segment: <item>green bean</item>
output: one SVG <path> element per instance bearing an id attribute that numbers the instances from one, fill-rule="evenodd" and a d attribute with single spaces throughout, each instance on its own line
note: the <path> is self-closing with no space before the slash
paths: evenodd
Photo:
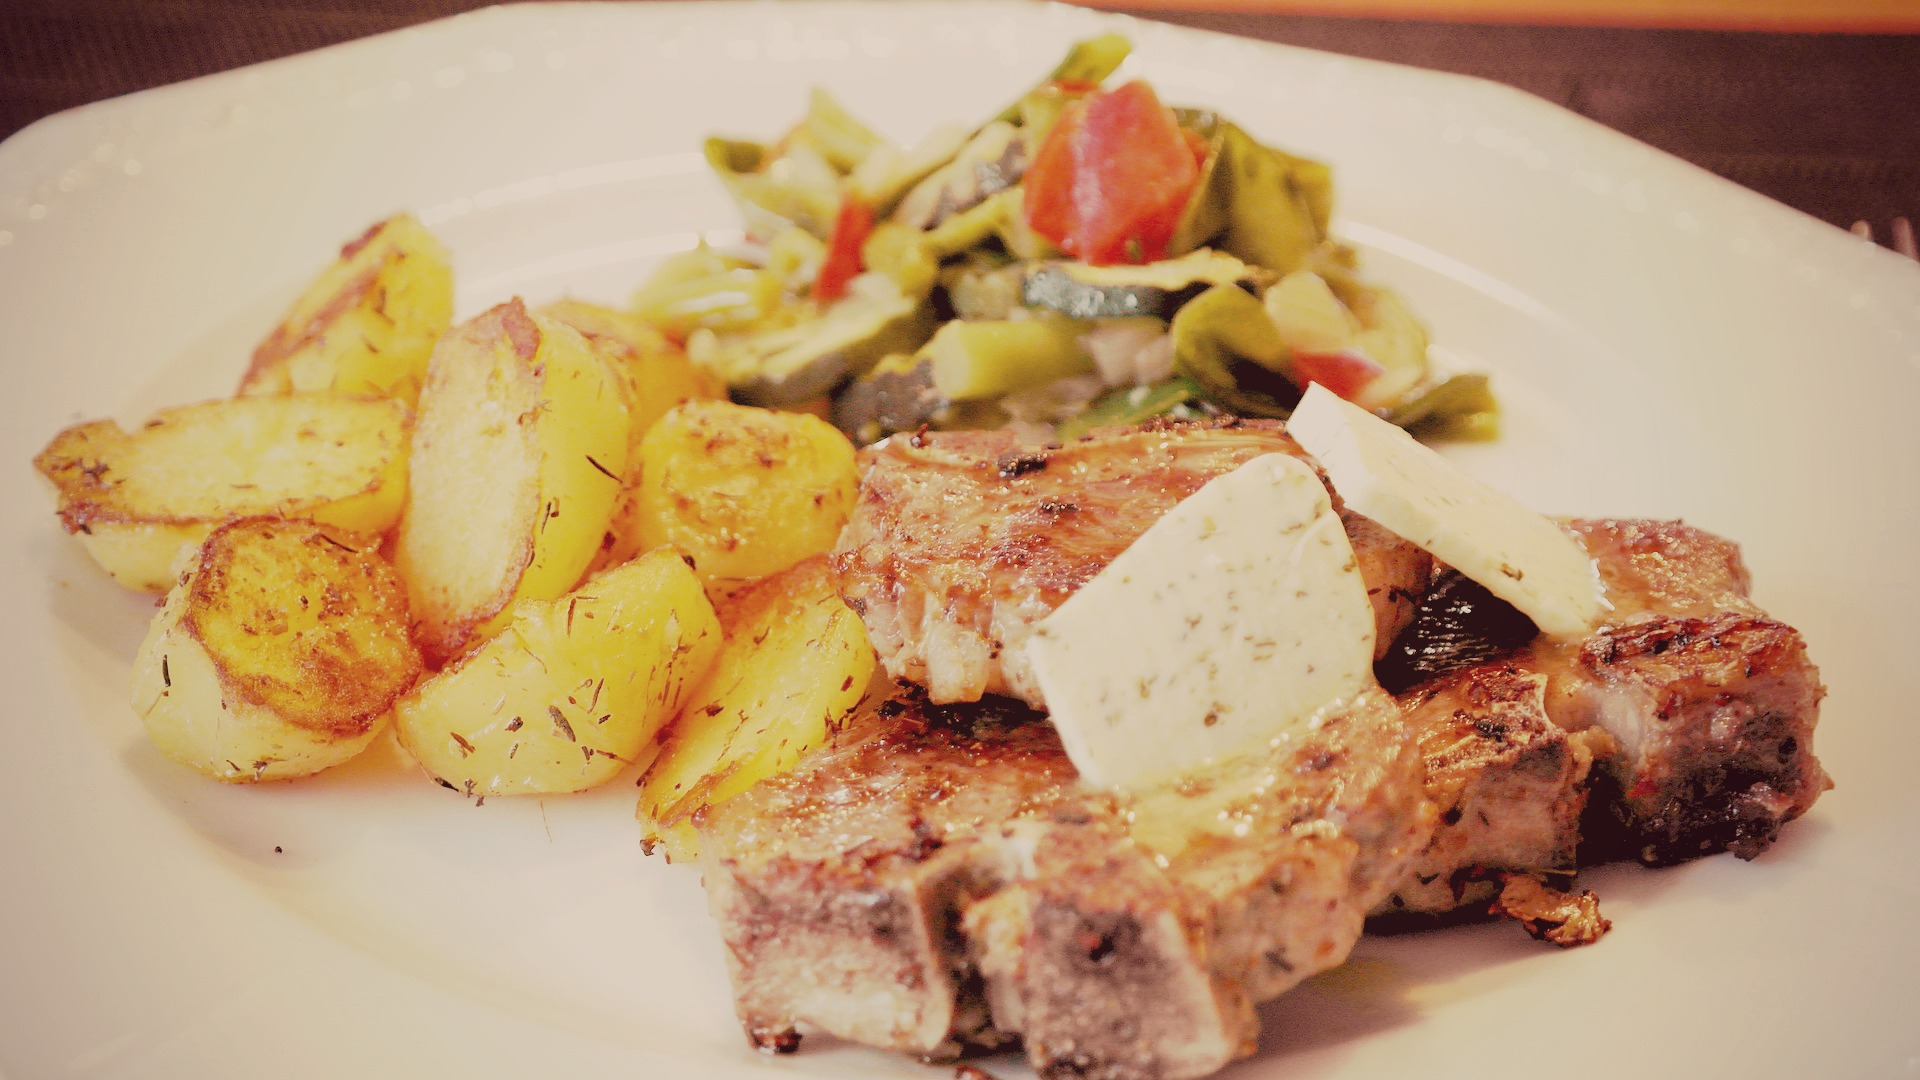
<path id="1" fill-rule="evenodd" d="M 1023 103 L 1033 94 L 1043 92 L 1059 83 L 1098 84 L 1115 71 L 1131 52 L 1131 42 L 1119 33 L 1110 33 L 1075 43 L 1057 66 L 1026 95 L 1001 111 L 993 119 L 1011 122 L 1019 120 Z"/>
<path id="2" fill-rule="evenodd" d="M 938 330 L 920 353 L 931 361 L 934 381 L 944 399 L 954 402 L 992 398 L 1094 370 L 1093 360 L 1079 342 L 1087 326 L 1079 321 L 1051 318 L 997 321 L 951 321 Z"/>
<path id="3" fill-rule="evenodd" d="M 1298 399 L 1299 391 L 1289 379 L 1289 353 L 1259 300 L 1235 285 L 1215 286 L 1184 305 L 1170 324 L 1175 371 L 1193 379 L 1210 399 L 1242 415 L 1286 417 Z"/>
<path id="4" fill-rule="evenodd" d="M 1485 374 L 1472 373 L 1454 376 L 1417 394 L 1388 414 L 1388 420 L 1426 438 L 1485 440 L 1497 437 L 1499 424 L 1498 407 Z"/>
<path id="5" fill-rule="evenodd" d="M 1152 385 L 1116 388 L 1099 397 L 1082 412 L 1060 424 L 1056 436 L 1063 441 L 1078 438 L 1101 426 L 1138 424 L 1153 418 L 1188 411 L 1184 407 L 1204 396 L 1203 388 L 1188 376 L 1177 376 Z"/>

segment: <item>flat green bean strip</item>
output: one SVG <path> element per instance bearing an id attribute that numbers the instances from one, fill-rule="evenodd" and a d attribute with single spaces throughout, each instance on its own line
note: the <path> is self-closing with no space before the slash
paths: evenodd
<path id="1" fill-rule="evenodd" d="M 781 287 L 778 277 L 758 269 L 739 267 L 696 277 L 649 283 L 636 292 L 629 305 L 635 314 L 647 321 L 680 334 L 699 327 L 722 331 L 746 328 L 766 316 L 779 302 Z"/>
<path id="2" fill-rule="evenodd" d="M 1389 413 L 1387 418 L 1392 422 L 1424 437 L 1483 440 L 1495 437 L 1498 431 L 1498 407 L 1485 373 L 1455 375 L 1429 388 Z"/>
<path id="3" fill-rule="evenodd" d="M 1131 42 L 1124 36 L 1116 32 L 1076 42 L 1060 62 L 1030 93 L 1043 91 L 1058 82 L 1099 84 L 1121 65 L 1131 52 Z M 993 119 L 1011 122 L 1020 119 L 1021 108 L 1027 94 L 1004 109 Z"/>
<path id="4" fill-rule="evenodd" d="M 1288 378 L 1290 354 L 1259 300 L 1235 285 L 1220 285 L 1207 290 L 1181 308 L 1170 324 L 1175 372 L 1190 377 L 1203 388 L 1207 397 L 1242 415 L 1285 418 L 1298 398 L 1298 390 Z"/>
<path id="5" fill-rule="evenodd" d="M 922 241 L 927 251 L 936 258 L 949 258 L 980 246 L 997 237 L 1010 254 L 1023 259 L 1038 259 L 1057 256 L 1060 252 L 1027 226 L 1022 210 L 1024 189 L 1015 187 L 994 194 L 970 209 L 950 217 L 924 235 Z"/>
<path id="6" fill-rule="evenodd" d="M 1177 255 L 1212 242 L 1227 252 L 1282 275 L 1303 265 L 1325 239 L 1332 208 L 1331 172 L 1324 164 L 1264 147 L 1235 125 L 1203 110 L 1176 110 L 1182 124 L 1208 139 L 1208 151 L 1195 192 L 1185 207 L 1169 246 L 1168 255 Z"/>
<path id="7" fill-rule="evenodd" d="M 823 88 L 815 87 L 810 96 L 809 107 L 801 125 L 801 134 L 811 142 L 834 168 L 843 174 L 850 172 L 877 147 L 883 144 L 883 140 L 863 123 L 853 117 Z"/>
<path id="8" fill-rule="evenodd" d="M 1164 416 L 1204 396 L 1202 386 L 1186 376 L 1176 376 L 1162 382 L 1146 386 L 1116 388 L 1098 398 L 1079 414 L 1061 423 L 1057 429 L 1057 437 L 1062 440 L 1076 439 L 1101 426 L 1138 424 L 1155 417 Z"/>
<path id="9" fill-rule="evenodd" d="M 820 152 L 804 145 L 792 146 L 779 158 L 787 167 L 771 170 L 770 149 L 762 144 L 716 137 L 706 140 L 704 156 L 742 211 L 750 236 L 771 237 L 787 226 L 797 226 L 822 239 L 828 238 L 839 209 L 838 175 Z"/>

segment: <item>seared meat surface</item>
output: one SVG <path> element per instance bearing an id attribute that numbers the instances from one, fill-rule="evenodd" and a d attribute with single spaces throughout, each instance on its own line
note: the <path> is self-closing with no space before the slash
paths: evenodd
<path id="1" fill-rule="evenodd" d="M 832 556 L 844 595 L 861 616 L 890 676 L 923 686 L 934 702 L 972 701 L 987 693 L 1009 694 L 1041 709 L 1045 703 L 1025 654 L 1032 628 L 1180 501 L 1213 479 L 1264 453 L 1304 454 L 1276 421 L 1227 421 L 1110 429 L 1056 448 L 1026 446 L 1004 431 L 946 432 L 894 437 L 863 452 L 862 496 Z M 1408 618 L 1432 571 L 1429 556 L 1356 514 L 1343 516 L 1375 608 L 1379 646 L 1383 649 Z"/>
<path id="2" fill-rule="evenodd" d="M 1605 625 L 1577 641 L 1535 640 L 1488 660 L 1462 666 L 1407 690 L 1400 699 L 1421 740 L 1430 794 L 1442 811 L 1434 842 L 1381 911 L 1439 913 L 1482 903 L 1498 891 L 1503 874 L 1570 871 L 1585 827 L 1587 864 L 1626 853 L 1656 866 L 1726 849 L 1750 859 L 1831 785 L 1811 749 L 1822 685 L 1797 633 L 1762 613 L 1748 597 L 1749 575 L 1734 543 L 1681 523 L 1609 520 L 1566 523 L 1595 559 L 1614 609 Z"/>
<path id="3" fill-rule="evenodd" d="M 1754 607 L 1736 546 L 1678 522 L 1578 521 L 1566 525 L 1595 559 L 1613 607 L 1604 625 L 1577 640 L 1524 640 L 1507 625 L 1480 649 L 1469 639 L 1478 599 L 1445 601 L 1452 623 L 1406 651 L 1408 672 L 1440 656 L 1463 664 L 1392 697 L 1374 688 L 1334 713 L 1297 724 L 1269 747 L 1157 788 L 1120 792 L 1083 787 L 1042 712 L 1044 704 L 1025 652 L 1034 627 L 1173 506 L 1211 480 L 1264 453 L 1302 454 L 1277 423 L 1238 421 L 1102 432 L 1064 447 L 1031 448 L 998 431 L 897 437 L 866 451 L 862 500 L 832 556 L 843 596 L 861 614 L 887 671 L 907 686 L 863 708 L 794 770 L 697 814 L 705 886 L 725 943 L 741 1021 L 760 1046 L 794 1049 L 802 1026 L 932 1059 L 1018 1040 L 1042 1077 L 1167 1080 L 1207 1075 L 1255 1049 L 1256 1005 L 1345 960 L 1369 913 L 1431 915 L 1474 907 L 1515 918 L 1544 941 L 1583 944 L 1607 930 L 1592 896 L 1555 890 L 1583 859 L 1623 842 L 1650 864 L 1728 849 L 1750 858 L 1830 785 L 1810 747 L 1822 688 L 1797 634 Z M 1380 658 L 1435 580 L 1433 560 L 1361 517 L 1342 513 L 1375 607 Z M 1596 848 L 1588 832 L 1599 819 L 1616 835 Z"/>
<path id="4" fill-rule="evenodd" d="M 964 1045 L 993 1043 L 955 920 L 965 892 L 992 885 L 996 869 L 979 848 L 982 832 L 1086 799 L 1050 725 L 1010 700 L 995 699 L 958 710 L 932 710 L 909 696 L 865 708 L 796 770 L 704 812 L 698 820 L 705 887 L 728 949 L 738 1014 L 756 1044 L 777 1045 L 802 1020 L 848 1040 L 934 1057 L 952 1056 Z"/>
<path id="5" fill-rule="evenodd" d="M 858 1041 L 936 1057 L 1018 1036 L 1043 1076 L 1171 1078 L 1204 1076 L 1253 1049 L 1256 1004 L 1345 959 L 1365 919 L 1429 838 L 1433 812 L 1424 796 L 1418 751 L 1389 699 L 1375 691 L 1319 724 L 1304 724 L 1272 750 L 1168 787 L 1125 796 L 1080 788 L 1050 726 L 1008 702 L 940 708 L 903 699 L 859 717 L 800 768 L 705 812 L 699 822 L 704 872 L 714 913 L 726 942 L 742 1022 L 760 1043 L 783 1047 L 800 1022 Z"/>
<path id="6" fill-rule="evenodd" d="M 1400 699 L 1407 720 L 1419 740 L 1425 767 L 1427 792 L 1439 811 L 1439 825 L 1431 843 L 1375 914 L 1441 914 L 1468 907 L 1482 908 L 1502 890 L 1501 873 L 1573 872 L 1595 743 L 1606 749 L 1606 737 L 1598 732 L 1568 733 L 1549 721 L 1545 708 L 1546 676 L 1498 663 L 1474 665 L 1416 688 Z"/>
<path id="7" fill-rule="evenodd" d="M 1750 859 L 1772 843 L 1782 825 L 1806 812 L 1832 783 L 1813 753 L 1813 735 L 1825 689 L 1797 630 L 1766 616 L 1749 598 L 1750 577 L 1734 543 L 1678 522 L 1599 520 L 1568 524 L 1598 562 L 1614 611 L 1608 625 L 1578 643 L 1535 642 L 1519 666 L 1548 676 L 1547 713 L 1568 731 L 1604 730 L 1617 747 L 1599 763 L 1610 783 L 1601 801 L 1615 836 L 1589 837 L 1603 844 L 1622 844 L 1647 865 L 1663 865 L 1725 850 Z"/>

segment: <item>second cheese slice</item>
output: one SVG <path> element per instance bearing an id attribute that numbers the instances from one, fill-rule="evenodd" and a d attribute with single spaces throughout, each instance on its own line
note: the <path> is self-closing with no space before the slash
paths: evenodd
<path id="1" fill-rule="evenodd" d="M 1607 608 L 1590 555 L 1556 523 L 1464 472 L 1402 430 L 1316 385 L 1311 386 L 1288 422 L 1288 432 L 1318 460 L 1347 506 L 1428 552 L 1528 616 L 1547 635 L 1571 636 L 1587 631 Z"/>
<path id="2" fill-rule="evenodd" d="M 1084 779 L 1101 786 L 1138 787 L 1257 749 L 1330 704 L 1351 697 L 1372 684 L 1374 617 L 1345 531 L 1316 472 L 1297 458 L 1276 454 L 1259 457 L 1212 481 L 1171 510 L 1037 626 L 1029 647 L 1032 665 L 1067 753 Z"/>

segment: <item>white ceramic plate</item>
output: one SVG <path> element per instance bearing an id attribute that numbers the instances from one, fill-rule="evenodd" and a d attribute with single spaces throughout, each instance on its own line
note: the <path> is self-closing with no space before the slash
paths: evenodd
<path id="1" fill-rule="evenodd" d="M 1087 11 L 995 3 L 504 8 L 80 109 L 37 124 L 0 147 L 0 341 L 5 361 L 4 755 L 0 755 L 0 1071 L 6 1076 L 752 1076 L 923 1076 L 919 1065 L 825 1042 L 773 1064 L 744 1049 L 693 870 L 639 857 L 628 781 L 584 797 L 470 804 L 419 779 L 390 746 L 313 781 L 240 790 L 210 784 L 156 756 L 125 702 L 128 666 L 152 607 L 106 582 L 58 530 L 24 463 L 66 423 L 228 392 L 252 343 L 340 242 L 399 207 L 418 210 L 454 249 L 463 314 L 516 293 L 620 300 L 653 260 L 737 219 L 696 155 L 707 132 L 770 135 L 799 114 L 807 86 L 821 82 L 896 139 L 994 110 L 1048 68 L 1070 41 L 1117 24 Z M 1535 99 L 1475 81 L 1155 26 L 1124 24 L 1139 46 L 1132 65 L 1174 101 L 1217 105 L 1259 135 L 1337 166 L 1341 229 L 1425 313 L 1454 364 L 1493 370 L 1509 416 L 1505 439 L 1459 456 L 1545 511 L 1680 516 L 1743 541 L 1765 605 L 1803 629 L 1831 687 L 1818 749 L 1840 786 L 1755 864 L 1718 857 L 1660 873 L 1620 867 L 1589 875 L 1616 927 L 1598 947 L 1560 954 L 1503 925 L 1363 943 L 1353 964 L 1269 1006 L 1263 1054 L 1230 1076 L 1905 1074 L 1920 1072 L 1920 872 L 1911 856 L 1920 827 L 1920 731 L 1907 690 L 1920 588 L 1909 546 L 1920 526 L 1920 268 Z"/>

